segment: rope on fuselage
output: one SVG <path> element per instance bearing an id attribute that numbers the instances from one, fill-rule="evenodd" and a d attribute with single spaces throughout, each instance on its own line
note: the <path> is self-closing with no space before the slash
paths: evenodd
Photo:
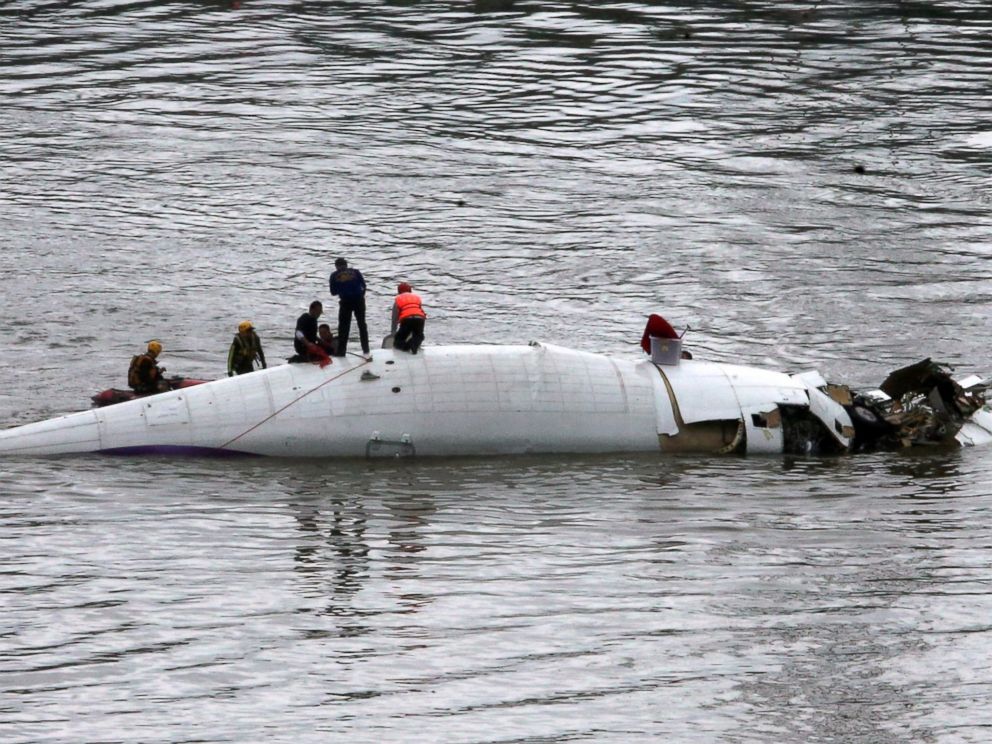
<path id="1" fill-rule="evenodd" d="M 365 359 L 363 363 L 355 366 L 320 383 L 283 406 L 252 426 L 226 442 L 220 445 L 219 449 L 223 449 L 239 439 L 243 437 L 264 424 L 288 408 L 322 387 L 342 377 L 371 363 L 372 359 Z"/>

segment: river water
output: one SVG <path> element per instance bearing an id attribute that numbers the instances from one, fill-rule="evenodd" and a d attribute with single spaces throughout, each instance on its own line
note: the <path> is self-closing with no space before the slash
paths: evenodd
<path id="1" fill-rule="evenodd" d="M 930 355 L 963 371 L 992 372 L 992 190 L 992 7 L 983 1 L 597 3 L 484 0 L 449 2 L 155 2 L 10 0 L 0 5 L 0 423 L 10 426 L 84 408 L 96 390 L 123 383 L 128 359 L 157 336 L 170 374 L 220 377 L 237 322 L 253 319 L 272 362 L 289 355 L 293 321 L 312 299 L 324 299 L 334 258 L 343 254 L 368 278 L 371 335 L 385 335 L 394 284 L 407 279 L 423 294 L 429 314 L 426 343 L 545 341 L 633 357 L 647 314 L 664 313 L 698 358 L 820 372 L 833 381 L 876 386 L 890 370 Z M 992 465 L 985 449 L 829 458 L 588 457 L 350 462 L 71 458 L 0 461 L 0 739 L 4 742 L 985 742 L 992 738 L 991 593 Z"/>

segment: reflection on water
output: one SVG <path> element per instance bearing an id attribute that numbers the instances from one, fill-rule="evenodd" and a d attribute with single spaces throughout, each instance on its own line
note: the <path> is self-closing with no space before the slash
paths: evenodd
<path id="1" fill-rule="evenodd" d="M 430 517 L 436 512 L 432 497 L 412 493 L 408 496 L 393 495 L 340 497 L 326 494 L 335 491 L 347 491 L 356 484 L 351 476 L 336 480 L 320 476 L 311 481 L 293 480 L 296 500 L 288 505 L 297 524 L 298 538 L 294 559 L 298 589 L 306 600 L 317 600 L 316 607 L 307 602 L 307 612 L 335 617 L 338 634 L 355 637 L 372 631 L 367 619 L 386 612 L 393 614 L 415 612 L 432 600 L 421 588 L 416 556 L 428 549 L 423 533 L 430 528 Z M 388 607 L 368 606 L 361 598 L 369 583 L 384 580 L 390 587 Z M 375 530 L 368 534 L 370 521 L 385 521 L 381 534 Z M 369 514 L 369 507 L 376 507 L 376 513 Z"/>
<path id="2" fill-rule="evenodd" d="M 395 598 L 401 612 L 416 612 L 428 605 L 433 600 L 426 587 L 419 586 L 418 560 L 421 554 L 428 550 L 427 536 L 430 526 L 430 521 L 436 510 L 432 496 L 411 494 L 406 497 L 396 497 L 384 499 L 383 504 L 388 511 L 392 524 L 387 536 L 388 548 L 385 558 L 386 564 L 383 569 L 383 577 L 397 588 Z"/>
<path id="3" fill-rule="evenodd" d="M 296 550 L 296 569 L 303 581 L 302 587 L 305 595 L 323 597 L 328 603 L 323 613 L 343 618 L 347 624 L 358 614 L 349 601 L 362 589 L 363 581 L 368 578 L 368 562 L 369 546 L 363 542 L 366 520 L 360 505 L 350 505 L 335 499 L 327 507 L 330 512 L 323 516 L 313 506 L 295 505 L 301 538 L 307 538 Z M 342 627 L 343 634 L 362 634 L 365 630 L 352 626 Z"/>

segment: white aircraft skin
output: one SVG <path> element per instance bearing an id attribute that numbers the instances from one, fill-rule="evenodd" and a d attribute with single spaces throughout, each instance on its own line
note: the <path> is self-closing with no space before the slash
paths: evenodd
<path id="1" fill-rule="evenodd" d="M 854 429 L 845 409 L 820 390 L 826 384 L 816 371 L 797 375 L 727 364 L 690 360 L 674 365 L 657 365 L 648 360 L 620 359 L 534 342 L 527 346 L 468 345 L 425 347 L 416 355 L 390 349 L 375 351 L 371 362 L 359 357 L 335 358 L 331 365 L 289 364 L 0 431 L 0 454 L 19 456 L 87 453 L 318 457 L 510 455 L 532 453 L 714 452 L 745 449 L 749 453 L 783 452 L 783 428 L 775 422 L 780 405 L 810 409 L 841 447 L 848 447 Z M 992 416 L 971 420 L 967 444 L 992 443 Z"/>

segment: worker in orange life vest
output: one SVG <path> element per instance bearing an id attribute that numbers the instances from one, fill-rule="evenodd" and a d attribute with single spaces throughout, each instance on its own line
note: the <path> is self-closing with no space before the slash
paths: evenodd
<path id="1" fill-rule="evenodd" d="M 394 301 L 392 312 L 391 331 L 394 335 L 394 347 L 398 349 L 408 351 L 412 354 L 416 354 L 424 339 L 424 330 L 426 315 L 422 307 L 421 298 L 412 292 L 412 286 L 405 281 L 398 285 L 398 293 Z"/>

